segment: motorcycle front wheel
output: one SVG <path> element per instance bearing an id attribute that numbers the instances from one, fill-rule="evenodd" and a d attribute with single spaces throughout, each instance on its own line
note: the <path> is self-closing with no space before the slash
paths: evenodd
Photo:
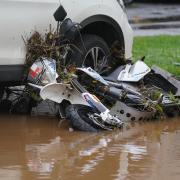
<path id="1" fill-rule="evenodd" d="M 89 117 L 95 113 L 96 113 L 91 107 L 83 105 L 73 104 L 74 105 L 69 105 L 66 109 L 66 116 L 70 124 L 74 130 L 90 132 L 98 132 L 103 129 L 102 128 L 93 122 L 93 120 Z"/>

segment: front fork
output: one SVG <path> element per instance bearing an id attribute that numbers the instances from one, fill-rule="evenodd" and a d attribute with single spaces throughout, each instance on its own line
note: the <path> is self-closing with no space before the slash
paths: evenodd
<path id="1" fill-rule="evenodd" d="M 100 114 L 100 116 L 104 122 L 108 122 L 107 123 L 115 125 L 116 124 L 122 125 L 122 121 L 116 117 L 111 115 L 110 112 L 110 111 L 107 107 L 103 105 L 99 99 L 94 95 L 90 94 L 78 81 L 77 78 L 73 78 L 71 82 L 74 88 L 81 93 L 83 98 L 93 109 L 97 110 Z M 112 123 L 114 122 L 115 124 Z"/>
<path id="2" fill-rule="evenodd" d="M 89 93 L 78 81 L 76 77 L 72 79 L 71 83 L 76 90 L 81 93 L 81 94 L 83 98 L 92 108 L 97 110 L 98 112 L 102 113 L 106 112 L 110 112 L 108 108 L 106 108 L 96 96 Z"/>

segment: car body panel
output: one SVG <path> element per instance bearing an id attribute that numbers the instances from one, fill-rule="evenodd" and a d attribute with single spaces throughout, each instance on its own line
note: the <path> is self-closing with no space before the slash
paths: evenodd
<path id="1" fill-rule="evenodd" d="M 89 1 L 77 0 L 0 0 L 0 81 L 9 81 L 12 79 L 14 81 L 18 80 L 20 76 L 20 72 L 16 77 L 16 71 L 20 71 L 25 63 L 25 59 L 26 51 L 24 42 L 22 37 L 30 37 L 31 33 L 34 31 L 44 32 L 48 29 L 50 24 L 51 24 L 53 28 L 56 28 L 56 22 L 54 19 L 53 15 L 56 10 L 61 3 L 67 11 L 69 17 L 74 21 L 78 23 L 82 23 L 86 19 L 92 16 L 96 16 L 101 15 L 109 17 L 116 22 L 123 32 L 125 48 L 125 58 L 129 59 L 133 56 L 131 55 L 132 49 L 133 35 L 132 30 L 128 22 L 127 17 L 122 8 L 123 7 L 118 4 L 117 0 L 93 0 Z M 7 73 L 9 75 L 7 79 L 4 79 Z M 6 74 L 4 73 L 6 68 Z"/>
<path id="2" fill-rule="evenodd" d="M 36 30 L 41 32 L 47 29 L 50 23 L 51 24 L 55 25 L 56 23 L 53 18 L 53 14 L 59 5 L 59 0 L 53 0 L 49 1 L 45 0 L 0 0 L 0 25 L 1 23 L 0 30 L 0 65 L 24 64 L 25 54 L 25 48 L 22 36 L 26 37 L 30 35 L 30 32 Z"/>

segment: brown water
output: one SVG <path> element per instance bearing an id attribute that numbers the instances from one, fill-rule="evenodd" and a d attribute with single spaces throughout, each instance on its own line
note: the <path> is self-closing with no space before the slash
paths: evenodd
<path id="1" fill-rule="evenodd" d="M 17 180 L 21 179 L 25 180 L 44 179 L 82 180 L 80 179 L 93 180 L 137 180 L 180 180 L 180 119 L 141 123 L 141 124 L 136 123 L 128 130 L 112 132 L 105 132 L 97 134 L 93 134 L 76 132 L 69 132 L 67 124 L 59 127 L 57 119 L 39 118 L 32 118 L 24 116 L 13 116 L 1 115 L 0 120 L 0 180 Z"/>

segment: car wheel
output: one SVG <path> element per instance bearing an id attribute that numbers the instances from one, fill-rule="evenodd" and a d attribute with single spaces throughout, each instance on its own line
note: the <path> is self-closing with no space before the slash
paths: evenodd
<path id="1" fill-rule="evenodd" d="M 101 74 L 105 73 L 106 72 L 110 69 L 109 65 L 110 59 L 110 50 L 106 42 L 100 37 L 96 35 L 83 35 L 82 40 L 84 41 L 79 40 L 75 42 L 76 47 L 72 54 L 71 58 L 71 62 L 73 62 L 76 66 L 81 67 L 91 67 L 96 71 Z"/>

